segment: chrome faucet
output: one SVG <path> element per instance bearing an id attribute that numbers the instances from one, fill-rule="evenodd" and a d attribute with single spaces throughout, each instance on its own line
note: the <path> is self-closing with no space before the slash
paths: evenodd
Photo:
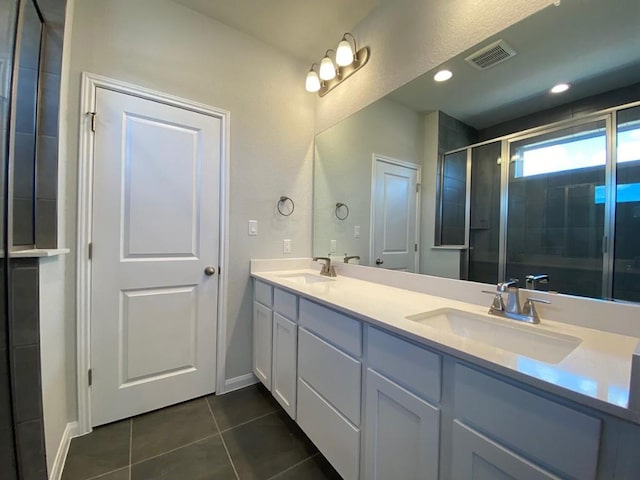
<path id="1" fill-rule="evenodd" d="M 360 258 L 358 255 L 348 256 L 345 252 L 344 263 L 349 263 L 349 261 L 353 259 L 360 260 Z"/>
<path id="2" fill-rule="evenodd" d="M 313 257 L 313 261 L 317 261 L 321 260 L 324 261 L 321 268 L 320 275 L 331 277 L 336 277 L 337 275 L 334 267 L 331 263 L 331 257 Z"/>
<path id="3" fill-rule="evenodd" d="M 534 324 L 540 323 L 540 319 L 535 307 L 535 303 L 541 303 L 550 304 L 550 301 L 533 298 L 528 298 L 521 308 L 519 297 L 519 288 L 517 287 L 518 279 L 510 279 L 509 281 L 498 283 L 495 291 L 483 291 L 481 292 L 494 295 L 493 301 L 488 313 L 494 315 Z M 507 304 L 505 305 L 502 295 L 505 291 L 508 295 L 507 300 Z"/>
<path id="4" fill-rule="evenodd" d="M 544 284 L 548 283 L 550 279 L 547 274 L 539 274 L 535 275 L 531 274 L 525 277 L 526 284 L 526 288 L 532 290 L 536 290 L 536 283 L 540 283 Z"/>

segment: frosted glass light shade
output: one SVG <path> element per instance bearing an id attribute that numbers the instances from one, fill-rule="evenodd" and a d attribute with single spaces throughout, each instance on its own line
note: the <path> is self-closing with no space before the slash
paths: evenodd
<path id="1" fill-rule="evenodd" d="M 350 44 L 347 40 L 343 39 L 344 40 L 340 41 L 336 50 L 336 64 L 341 67 L 350 65 L 354 60 L 354 54 L 352 48 Z"/>
<path id="2" fill-rule="evenodd" d="M 321 86 L 320 80 L 317 73 L 313 69 L 307 73 L 305 88 L 309 92 L 316 92 L 320 90 Z"/>
<path id="3" fill-rule="evenodd" d="M 322 60 L 320 64 L 319 75 L 322 80 L 330 80 L 336 77 L 336 72 L 335 67 L 333 62 L 329 56 L 325 56 Z"/>

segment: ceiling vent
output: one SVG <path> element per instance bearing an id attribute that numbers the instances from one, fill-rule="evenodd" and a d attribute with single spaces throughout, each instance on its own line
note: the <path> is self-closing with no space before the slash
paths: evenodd
<path id="1" fill-rule="evenodd" d="M 485 70 L 505 61 L 517 54 L 508 44 L 502 40 L 498 40 L 467 57 L 465 60 L 479 70 Z"/>

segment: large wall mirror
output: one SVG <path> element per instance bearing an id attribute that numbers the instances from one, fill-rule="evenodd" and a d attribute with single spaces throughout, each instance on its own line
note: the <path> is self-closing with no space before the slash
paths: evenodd
<path id="1" fill-rule="evenodd" d="M 526 286 L 575 295 L 640 302 L 640 169 L 640 27 L 640 4 L 635 0 L 579 0 L 548 7 L 434 69 L 316 136 L 314 182 L 314 256 L 358 256 L 363 265 L 490 283 L 514 277 Z M 446 68 L 454 77 L 442 83 L 434 80 L 435 73 Z M 561 93 L 549 92 L 558 83 L 569 83 L 571 88 Z"/>

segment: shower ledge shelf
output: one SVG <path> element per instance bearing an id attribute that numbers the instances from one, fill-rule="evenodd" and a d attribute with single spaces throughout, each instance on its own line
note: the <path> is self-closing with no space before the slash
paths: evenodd
<path id="1" fill-rule="evenodd" d="M 10 252 L 9 257 L 12 258 L 32 258 L 53 257 L 66 254 L 70 252 L 70 249 L 66 248 L 60 248 L 56 249 L 31 249 L 14 251 Z"/>

